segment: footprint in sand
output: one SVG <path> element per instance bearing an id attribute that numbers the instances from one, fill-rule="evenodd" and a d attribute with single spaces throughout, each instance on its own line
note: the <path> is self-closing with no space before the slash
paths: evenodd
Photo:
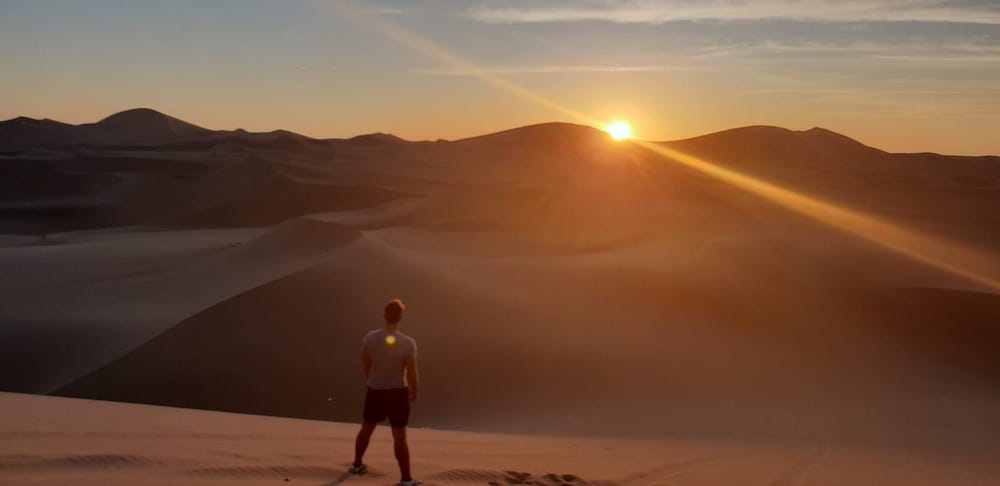
<path id="1" fill-rule="evenodd" d="M 531 473 L 523 472 L 509 471 L 505 471 L 506 474 L 504 478 L 505 482 L 512 485 L 517 484 L 534 484 Z"/>
<path id="2" fill-rule="evenodd" d="M 450 482 L 483 482 L 490 486 L 509 486 L 520 485 L 543 486 L 583 486 L 591 484 L 572 474 L 561 474 L 549 473 L 539 477 L 535 477 L 532 473 L 509 470 L 505 471 L 471 470 L 466 469 L 456 469 L 433 474 L 428 478 Z"/>
<path id="3" fill-rule="evenodd" d="M 509 485 L 514 485 L 557 486 L 582 486 L 582 484 L 577 476 L 570 474 L 561 474 L 549 473 L 540 478 L 533 477 L 531 473 L 524 472 L 506 471 L 504 479 Z M 490 486 L 495 486 L 493 482 Z"/>

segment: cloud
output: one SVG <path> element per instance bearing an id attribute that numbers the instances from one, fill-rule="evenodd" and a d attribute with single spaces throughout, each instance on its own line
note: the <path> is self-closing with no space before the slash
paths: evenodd
<path id="1" fill-rule="evenodd" d="M 637 66 L 584 66 L 562 65 L 552 65 L 548 66 L 489 66 L 470 68 L 464 68 L 444 67 L 412 70 L 412 73 L 431 76 L 476 76 L 486 74 L 553 74 L 616 73 L 687 72 L 700 72 L 714 70 L 706 67 L 678 66 L 659 66 L 655 65 Z"/>
<path id="2" fill-rule="evenodd" d="M 402 15 L 410 13 L 408 10 L 398 8 L 388 7 L 375 7 L 363 11 L 364 13 L 382 15 Z"/>
<path id="3" fill-rule="evenodd" d="M 621 23 L 659 24 L 677 21 L 746 21 L 776 19 L 827 22 L 935 22 L 1000 24 L 1000 5 L 993 1 L 888 0 L 761 0 L 752 2 L 739 0 L 637 0 L 625 2 L 606 0 L 577 1 L 570 6 L 548 2 L 508 1 L 499 6 L 493 2 L 469 9 L 466 14 L 475 20 L 493 23 L 536 23 L 602 21 Z"/>
<path id="4" fill-rule="evenodd" d="M 721 45 L 689 52 L 685 57 L 688 61 L 695 62 L 759 63 L 769 61 L 783 63 L 791 61 L 801 62 L 814 61 L 822 63 L 837 59 L 849 60 L 858 63 L 870 60 L 930 63 L 950 68 L 959 63 L 973 66 L 988 67 L 1000 61 L 1000 44 L 983 43 L 983 39 L 970 38 L 960 41 L 938 42 L 923 41 L 891 42 L 866 40 L 845 42 L 799 42 L 775 40 L 767 40 L 748 43 Z"/>

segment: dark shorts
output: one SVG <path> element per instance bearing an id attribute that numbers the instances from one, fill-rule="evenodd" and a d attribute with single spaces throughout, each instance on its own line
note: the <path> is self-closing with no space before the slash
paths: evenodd
<path id="1" fill-rule="evenodd" d="M 410 409 L 409 394 L 408 388 L 398 388 L 381 390 L 368 388 L 365 399 L 363 418 L 363 422 L 374 423 L 381 422 L 387 418 L 391 427 L 396 428 L 405 427 L 408 423 Z"/>

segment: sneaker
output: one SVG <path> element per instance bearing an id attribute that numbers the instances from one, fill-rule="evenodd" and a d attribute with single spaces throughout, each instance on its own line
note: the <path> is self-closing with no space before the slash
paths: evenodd
<path id="1" fill-rule="evenodd" d="M 367 467 L 365 464 L 362 464 L 355 466 L 353 464 L 349 470 L 350 473 L 357 475 L 364 475 L 367 471 Z"/>
<path id="2" fill-rule="evenodd" d="M 420 482 L 411 479 L 411 480 L 402 481 L 402 479 L 398 484 L 398 486 L 417 486 L 421 484 Z"/>

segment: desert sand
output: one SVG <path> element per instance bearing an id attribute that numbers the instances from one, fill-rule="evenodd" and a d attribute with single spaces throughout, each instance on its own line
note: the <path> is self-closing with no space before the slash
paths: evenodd
<path id="1" fill-rule="evenodd" d="M 143 474 L 162 482 L 307 480 L 320 484 L 338 480 L 353 430 L 359 415 L 363 385 L 357 354 L 363 332 L 380 325 L 381 305 L 400 296 L 409 306 L 402 330 L 418 339 L 424 384 L 413 436 L 417 473 L 429 481 L 505 482 L 503 471 L 572 474 L 588 481 L 651 484 L 989 484 L 998 474 L 987 458 L 1000 453 L 1000 297 L 997 290 L 818 222 L 587 126 L 548 123 L 457 141 L 409 142 L 381 133 L 344 140 L 315 140 L 286 132 L 262 134 L 208 130 L 149 110 L 136 110 L 87 126 L 21 118 L 0 123 L 0 390 L 306 419 L 292 420 L 6 394 L 3 478 L 84 478 L 104 484 Z M 983 275 L 1000 276 L 1000 157 L 890 154 L 829 131 L 747 127 L 663 145 L 944 241 Z M 382 441 L 372 453 L 381 476 L 357 481 L 392 482 L 391 456 Z"/>
<path id="2" fill-rule="evenodd" d="M 0 479 L 6 484 L 303 484 L 318 485 L 357 484 L 389 485 L 398 478 L 387 428 L 377 430 L 368 454 L 369 474 L 360 477 L 347 474 L 357 425 L 352 424 L 277 418 L 152 406 L 2 393 L 0 398 L 5 414 L 0 426 Z M 739 437 L 682 438 L 650 440 L 536 436 L 459 432 L 417 428 L 410 430 L 415 473 L 425 484 L 648 485 L 776 485 L 995 484 L 1000 478 L 1000 468 L 989 451 L 956 451 L 931 447 L 904 448 L 830 443 L 815 439 L 768 440 Z"/>

